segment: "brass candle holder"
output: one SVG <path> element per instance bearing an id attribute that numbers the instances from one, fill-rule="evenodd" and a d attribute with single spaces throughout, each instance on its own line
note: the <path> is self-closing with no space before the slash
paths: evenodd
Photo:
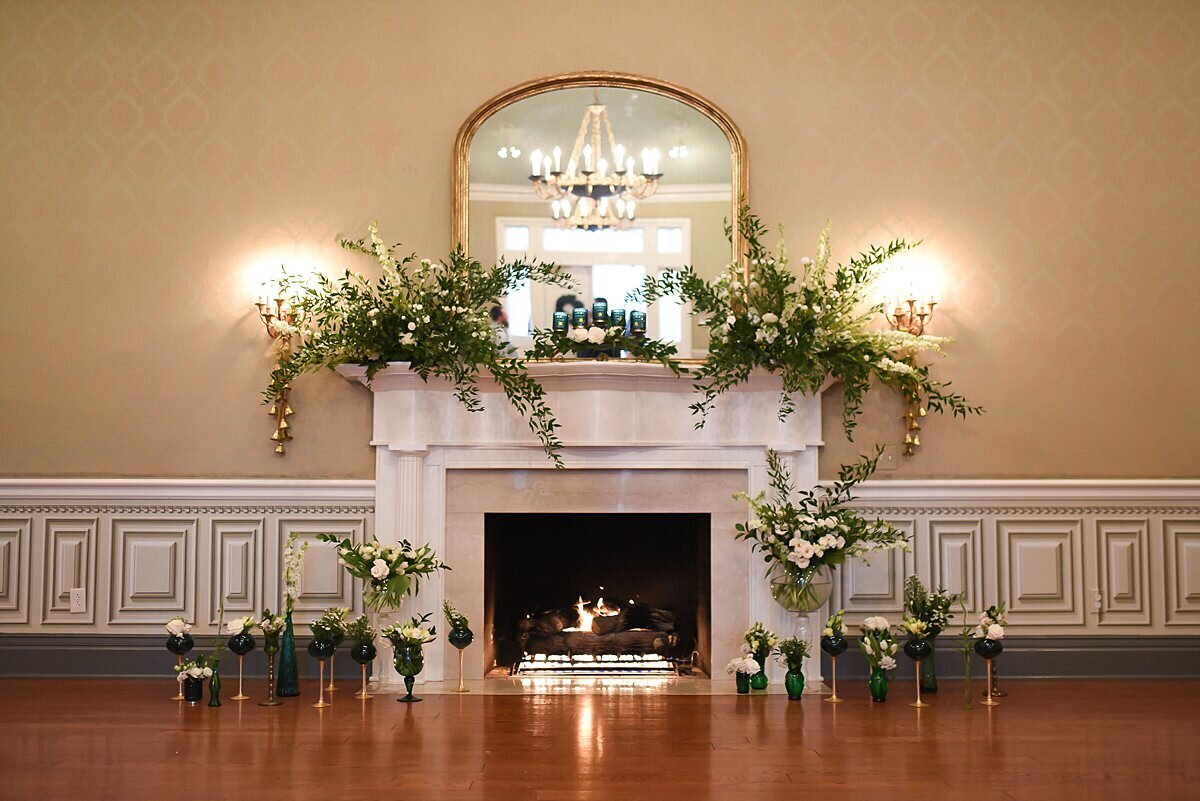
<path id="1" fill-rule="evenodd" d="M 987 689 L 984 700 L 980 704 L 987 706 L 995 706 L 1000 704 L 995 698 L 993 693 L 994 675 L 992 671 L 993 659 L 990 658 L 986 660 L 987 666 Z"/>
<path id="2" fill-rule="evenodd" d="M 354 693 L 354 697 L 365 700 L 375 697 L 368 692 L 367 685 L 368 681 L 367 676 L 367 670 L 368 666 L 365 663 L 361 665 L 362 684 L 360 690 Z"/>
<path id="3" fill-rule="evenodd" d="M 469 692 L 469 689 L 465 687 L 464 680 L 464 663 L 465 649 L 459 649 L 459 671 L 458 686 L 452 691 L 458 693 L 464 693 Z"/>
<path id="4" fill-rule="evenodd" d="M 325 701 L 324 695 L 325 687 L 324 677 L 325 659 L 319 659 L 319 697 L 318 702 L 311 705 L 314 708 L 324 708 L 332 705 Z"/>
<path id="5" fill-rule="evenodd" d="M 330 665 L 329 680 L 326 690 L 331 693 L 335 691 L 336 689 L 334 685 L 334 670 L 336 654 L 336 649 L 330 656 L 329 661 Z"/>
<path id="6" fill-rule="evenodd" d="M 266 650 L 268 661 L 268 691 L 267 698 L 257 705 L 268 707 L 278 706 L 283 703 L 276 698 L 275 650 Z"/>
<path id="7" fill-rule="evenodd" d="M 179 701 L 184 701 L 184 696 L 182 692 L 182 682 L 176 679 L 177 689 L 177 694 L 170 700 Z M 177 656 L 177 665 L 181 668 L 183 661 L 183 656 L 179 653 Z M 177 677 L 179 672 L 177 669 Z"/>
<path id="8" fill-rule="evenodd" d="M 1007 697 L 1007 692 L 1002 690 L 998 682 L 998 672 L 994 659 L 990 664 L 988 669 L 990 684 L 990 688 L 984 692 L 984 695 L 989 695 L 994 698 Z"/>
<path id="9" fill-rule="evenodd" d="M 886 302 L 884 312 L 888 321 L 895 330 L 903 330 L 914 335 L 922 335 L 926 325 L 932 318 L 937 301 L 931 296 L 925 299 L 920 299 L 911 296 L 906 298 L 899 298 Z"/>
<path id="10" fill-rule="evenodd" d="M 928 703 L 922 701 L 921 694 L 921 660 L 914 660 L 914 663 L 916 671 L 916 700 L 909 705 L 916 708 L 924 708 L 930 706 Z"/>
<path id="11" fill-rule="evenodd" d="M 277 347 L 289 352 L 297 314 L 280 292 L 276 291 L 259 297 L 255 304 L 260 318 L 269 337 L 277 342 Z M 267 413 L 275 419 L 275 430 L 270 438 L 275 444 L 275 452 L 282 455 L 286 452 L 286 443 L 292 438 L 291 427 L 287 419 L 294 411 L 290 404 L 290 385 L 286 385 L 273 400 Z"/>

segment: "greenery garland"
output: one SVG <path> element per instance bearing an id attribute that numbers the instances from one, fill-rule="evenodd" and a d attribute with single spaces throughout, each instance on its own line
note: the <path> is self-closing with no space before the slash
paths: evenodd
<path id="1" fill-rule="evenodd" d="M 600 360 L 619 358 L 617 354 L 626 353 L 631 360 L 657 362 L 665 366 L 679 377 L 686 371 L 682 364 L 674 358 L 677 354 L 677 349 L 673 344 L 661 340 L 631 336 L 618 326 L 605 328 L 575 329 L 575 331 L 590 332 L 591 336 L 573 339 L 569 333 L 542 329 L 536 329 L 533 334 L 534 344 L 526 353 L 528 359 L 561 359 L 567 355 Z"/>
<path id="2" fill-rule="evenodd" d="M 572 288 L 571 276 L 558 265 L 533 261 L 501 261 L 488 269 L 458 249 L 444 262 L 418 261 L 414 255 L 400 257 L 380 239 L 377 224 L 369 226 L 369 239 L 340 240 L 341 247 L 376 258 L 383 272 L 375 282 L 349 270 L 337 281 L 318 274 L 307 282 L 285 274 L 280 293 L 288 299 L 295 317 L 276 343 L 277 364 L 264 394 L 267 404 L 276 401 L 298 375 L 348 363 L 366 365 L 368 381 L 390 362 L 405 361 L 425 381 L 434 376 L 454 384 L 456 398 L 474 413 L 483 409 L 477 384 L 481 375 L 490 374 L 519 414 L 523 416 L 556 466 L 562 466 L 556 421 L 540 384 L 527 373 L 528 360 L 516 356 L 491 325 L 490 310 L 507 293 L 528 280 Z"/>
<path id="3" fill-rule="evenodd" d="M 713 405 L 728 390 L 747 381 L 754 369 L 762 369 L 782 377 L 778 416 L 782 422 L 795 410 L 792 393 L 816 393 L 830 376 L 844 383 L 843 425 L 851 440 L 864 397 L 874 379 L 895 389 L 908 398 L 922 400 L 932 412 L 950 411 L 956 416 L 982 413 L 981 407 L 970 405 L 962 396 L 949 391 L 949 383 L 932 380 L 928 367 L 917 362 L 921 351 L 941 353 L 941 345 L 950 340 L 895 331 L 876 331 L 869 328 L 882 305 L 867 306 L 867 294 L 879 267 L 890 258 L 919 244 L 899 239 L 856 256 L 846 264 L 831 265 L 828 226 L 820 236 L 815 259 L 801 258 L 799 275 L 790 269 L 788 254 L 781 240 L 774 255 L 765 245 L 766 227 L 745 205 L 737 219 L 751 273 L 748 282 L 739 263 L 732 263 L 717 277 L 707 282 L 690 266 L 649 277 L 628 299 L 650 302 L 672 295 L 691 305 L 693 314 L 701 315 L 710 335 L 708 358 L 695 372 L 695 388 L 703 397 L 690 407 L 698 417 L 695 428 L 702 428 Z"/>

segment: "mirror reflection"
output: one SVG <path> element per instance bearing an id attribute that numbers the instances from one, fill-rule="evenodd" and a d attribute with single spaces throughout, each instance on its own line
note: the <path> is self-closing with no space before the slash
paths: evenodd
<path id="1" fill-rule="evenodd" d="M 550 328 L 556 311 L 571 317 L 573 310 L 606 301 L 611 312 L 644 312 L 648 336 L 675 342 L 682 357 L 703 350 L 702 331 L 691 323 L 682 304 L 664 298 L 648 308 L 625 300 L 647 275 L 692 263 L 704 276 L 713 276 L 730 261 L 731 247 L 724 235 L 724 221 L 731 216 L 734 177 L 730 142 L 715 122 L 685 103 L 646 91 L 610 87 L 557 89 L 520 100 L 497 111 L 480 126 L 471 143 L 468 212 L 469 252 L 481 260 L 524 257 L 556 262 L 573 273 L 577 289 L 567 293 L 556 287 L 527 286 L 507 297 L 496 319 L 518 348 L 529 346 L 533 328 Z"/>

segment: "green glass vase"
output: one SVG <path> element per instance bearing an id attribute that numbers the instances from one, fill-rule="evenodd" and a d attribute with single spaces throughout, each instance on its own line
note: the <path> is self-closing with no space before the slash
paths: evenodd
<path id="1" fill-rule="evenodd" d="M 739 671 L 735 673 L 735 679 L 738 694 L 749 694 L 751 687 L 750 678 L 750 674 L 744 673 Z"/>
<path id="2" fill-rule="evenodd" d="M 922 694 L 937 693 L 938 689 L 936 670 L 936 633 L 926 638 L 931 647 L 931 651 L 920 663 L 920 687 Z"/>
<path id="3" fill-rule="evenodd" d="M 789 700 L 801 700 L 805 684 L 805 679 L 802 671 L 789 669 L 785 676 L 785 687 Z"/>
<path id="4" fill-rule="evenodd" d="M 881 703 L 887 700 L 889 681 L 887 673 L 883 668 L 877 667 L 872 670 L 869 680 L 869 686 L 872 702 Z"/>
<path id="5" fill-rule="evenodd" d="M 276 694 L 281 697 L 295 697 L 300 695 L 298 680 L 298 667 L 295 648 L 295 639 L 292 612 L 286 614 L 286 624 L 281 640 Z"/>
<path id="6" fill-rule="evenodd" d="M 415 681 L 414 677 L 423 670 L 423 655 L 422 644 L 394 644 L 394 666 L 397 672 L 404 677 L 404 682 L 406 689 L 406 695 L 396 700 L 407 703 L 418 702 L 423 699 L 414 696 L 412 692 Z"/>
<path id="7" fill-rule="evenodd" d="M 766 690 L 769 684 L 769 678 L 765 672 L 766 666 L 766 657 L 759 657 L 755 656 L 754 659 L 758 664 L 759 668 L 758 672 L 752 675 L 750 679 L 751 689 L 758 691 Z"/>
<path id="8" fill-rule="evenodd" d="M 214 666 L 212 675 L 209 682 L 209 698 L 208 707 L 221 707 L 221 702 L 220 698 L 221 680 L 219 670 Z"/>

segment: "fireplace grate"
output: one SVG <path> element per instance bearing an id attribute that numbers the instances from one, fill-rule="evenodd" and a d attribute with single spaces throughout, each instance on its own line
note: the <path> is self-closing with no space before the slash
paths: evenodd
<path id="1" fill-rule="evenodd" d="M 587 676 L 623 675 L 656 676 L 679 676 L 684 668 L 690 673 L 692 660 L 678 660 L 658 654 L 646 654 L 607 654 L 603 655 L 527 654 L 513 667 L 512 675 L 554 675 Z"/>

